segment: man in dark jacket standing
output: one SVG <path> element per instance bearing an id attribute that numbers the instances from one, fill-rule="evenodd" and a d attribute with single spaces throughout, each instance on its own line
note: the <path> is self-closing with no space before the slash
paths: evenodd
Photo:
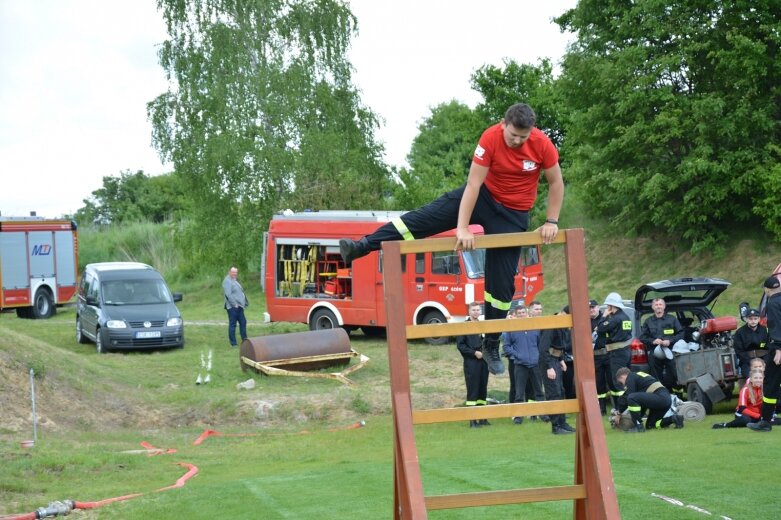
<path id="1" fill-rule="evenodd" d="M 683 391 L 677 384 L 677 372 L 673 357 L 672 346 L 684 337 L 684 330 L 678 319 L 674 316 L 666 313 L 666 301 L 662 298 L 655 298 L 652 302 L 653 315 L 647 318 L 641 328 L 640 340 L 644 343 L 653 374 L 669 391 L 679 393 L 681 398 Z"/>
<path id="2" fill-rule="evenodd" d="M 616 373 L 615 377 L 617 382 L 625 388 L 618 399 L 617 411 L 620 413 L 610 419 L 616 421 L 620 418 L 620 414 L 628 409 L 634 424 L 632 428 L 624 431 L 628 433 L 644 432 L 646 429 L 665 428 L 674 423 L 676 428 L 683 428 L 683 418 L 678 415 L 665 416 L 671 405 L 671 396 L 668 390 L 652 376 L 643 372 L 633 373 L 628 367 L 622 367 Z M 642 416 L 647 409 L 648 413 L 645 428 L 642 423 Z"/>
<path id="3" fill-rule="evenodd" d="M 767 363 L 765 369 L 763 389 L 762 417 L 760 421 L 750 423 L 746 426 L 755 431 L 771 431 L 772 416 L 781 394 L 781 283 L 774 275 L 765 280 L 763 285 L 765 294 L 767 298 L 766 311 L 769 340 L 768 347 Z"/>
<path id="4" fill-rule="evenodd" d="M 482 352 L 482 338 L 480 334 L 458 335 L 456 341 L 457 347 L 463 358 L 463 368 L 466 386 L 466 397 L 465 406 L 479 406 L 486 405 L 488 376 L 488 367 Z M 478 321 L 481 311 L 480 303 L 470 303 L 468 311 L 469 315 L 467 321 Z M 480 420 L 470 420 L 470 428 L 491 424 L 485 419 Z"/>
<path id="5" fill-rule="evenodd" d="M 539 362 L 539 350 L 540 332 L 536 330 L 527 330 L 523 331 L 506 331 L 506 342 L 503 346 L 503 352 L 514 365 L 515 393 L 516 391 L 514 402 L 527 402 L 526 387 L 527 380 L 531 380 L 535 396 L 544 396 L 542 385 L 537 367 Z M 523 421 L 520 417 L 513 420 L 519 425 Z"/>
<path id="6" fill-rule="evenodd" d="M 750 375 L 750 364 L 752 358 L 761 358 L 767 363 L 767 354 L 768 332 L 767 328 L 760 325 L 760 314 L 758 310 L 753 308 L 748 310 L 745 317 L 746 323 L 736 331 L 733 337 L 735 354 L 738 358 L 738 365 L 741 378 L 748 379 Z"/>
<path id="7" fill-rule="evenodd" d="M 548 401 L 564 399 L 563 373 L 568 369 L 565 358 L 567 352 L 571 350 L 571 334 L 569 328 L 561 329 L 547 329 L 542 331 L 539 345 L 540 353 L 540 364 L 545 392 L 545 398 Z M 553 435 L 575 433 L 575 429 L 567 423 L 565 414 L 549 415 Z M 569 314 L 569 306 L 565 306 L 559 314 Z"/>

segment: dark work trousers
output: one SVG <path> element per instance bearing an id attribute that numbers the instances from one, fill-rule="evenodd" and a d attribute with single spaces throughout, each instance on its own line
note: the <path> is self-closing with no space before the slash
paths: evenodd
<path id="1" fill-rule="evenodd" d="M 369 250 L 379 250 L 383 241 L 406 240 L 424 238 L 453 229 L 457 226 L 459 206 L 466 185 L 443 195 L 422 208 L 406 213 L 400 217 L 401 223 L 392 221 L 384 225 L 366 238 Z M 514 278 L 517 271 L 521 247 L 493 248 L 486 250 L 485 281 L 485 319 L 504 319 L 510 307 L 515 290 Z M 482 185 L 469 223 L 482 225 L 485 234 L 522 232 L 527 230 L 529 221 L 528 212 L 509 209 L 494 200 L 487 188 Z M 485 336 L 497 342 L 501 333 L 489 333 Z"/>
<path id="2" fill-rule="evenodd" d="M 228 315 L 229 321 L 228 333 L 229 341 L 232 346 L 237 346 L 237 341 L 235 332 L 237 323 L 239 326 L 240 336 L 243 342 L 247 337 L 247 322 L 245 316 L 243 307 L 231 307 L 226 310 Z"/>
<path id="3" fill-rule="evenodd" d="M 648 416 L 646 422 L 646 430 L 669 425 L 672 421 L 662 419 L 671 406 L 671 396 L 668 390 L 662 387 L 653 393 L 643 392 L 635 392 L 627 395 L 626 397 L 629 410 L 634 423 L 640 423 L 644 410 L 648 410 Z"/>
<path id="4" fill-rule="evenodd" d="M 649 354 L 648 359 L 651 359 L 652 371 L 653 369 L 652 375 L 664 385 L 668 390 L 672 392 L 674 387 L 677 386 L 677 372 L 674 360 L 663 359 L 659 359 L 654 356 L 652 349 L 649 349 Z"/>
<path id="5" fill-rule="evenodd" d="M 508 393 L 508 403 L 512 403 L 515 402 L 515 387 L 514 368 L 515 364 L 508 358 L 507 368 L 510 385 Z"/>
<path id="6" fill-rule="evenodd" d="M 530 380 L 533 386 L 533 392 L 535 396 L 543 396 L 542 401 L 544 401 L 544 396 L 542 388 L 542 383 L 539 377 L 539 372 L 536 366 L 534 367 L 529 367 L 519 364 L 515 364 L 514 370 L 515 386 L 516 393 L 514 402 L 518 403 L 527 401 L 527 397 L 525 392 L 527 381 Z"/>
<path id="7" fill-rule="evenodd" d="M 781 395 L 781 366 L 775 364 L 773 360 L 775 349 L 771 349 L 768 355 L 768 362 L 765 367 L 763 389 L 762 420 L 770 422 L 774 411 Z"/>
<path id="8" fill-rule="evenodd" d="M 528 378 L 526 383 L 525 392 L 528 401 L 546 401 L 546 395 L 544 389 L 544 385 L 539 385 L 539 391 L 535 390 L 533 385 L 532 378 Z M 536 377 L 539 381 L 543 381 L 546 377 L 544 372 L 539 365 L 535 367 Z M 530 398 L 534 395 L 534 399 Z"/>
<path id="9" fill-rule="evenodd" d="M 542 379 L 544 384 L 545 398 L 548 401 L 559 400 L 564 397 L 564 391 L 562 373 L 561 367 L 559 362 L 556 362 L 552 368 L 554 369 L 556 376 L 554 380 L 551 380 L 547 375 L 547 368 L 542 374 Z M 559 426 L 565 422 L 566 420 L 565 414 L 556 414 L 550 416 L 551 424 L 554 426 Z"/>
<path id="10" fill-rule="evenodd" d="M 622 387 L 615 379 L 615 375 L 618 369 L 624 367 L 629 368 L 631 363 L 631 355 L 629 346 L 610 351 L 606 354 L 609 359 L 609 377 L 608 382 L 609 392 L 611 396 L 613 408 L 617 408 L 617 401 L 622 392 Z"/>
<path id="11" fill-rule="evenodd" d="M 576 398 L 575 386 L 574 379 L 574 365 L 573 361 L 566 361 L 567 370 L 562 375 L 563 379 L 564 395 L 566 399 L 572 399 Z"/>
<path id="12" fill-rule="evenodd" d="M 487 396 L 488 370 L 488 365 L 484 359 L 468 358 L 464 358 L 463 368 L 466 386 L 466 399 L 465 406 L 485 405 Z"/>
<path id="13" fill-rule="evenodd" d="M 737 416 L 731 421 L 724 424 L 726 428 L 737 428 L 746 427 L 748 423 L 757 421 L 760 419 L 755 419 L 747 415 L 743 415 Z"/>
<path id="14" fill-rule="evenodd" d="M 595 374 L 596 380 L 596 387 L 601 411 L 604 415 L 606 412 L 606 403 L 608 395 L 609 383 L 614 377 L 610 374 L 610 360 L 608 354 L 594 355 Z"/>

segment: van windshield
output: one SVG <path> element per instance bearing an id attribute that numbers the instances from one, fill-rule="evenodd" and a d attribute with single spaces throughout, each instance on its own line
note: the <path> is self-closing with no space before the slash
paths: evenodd
<path id="1" fill-rule="evenodd" d="M 107 281 L 102 284 L 103 302 L 108 305 L 151 304 L 169 303 L 173 300 L 170 292 L 162 280 L 146 279 L 144 280 L 133 280 Z"/>

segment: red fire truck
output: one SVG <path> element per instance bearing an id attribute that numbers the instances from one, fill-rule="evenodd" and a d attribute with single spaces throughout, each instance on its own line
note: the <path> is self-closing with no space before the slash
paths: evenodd
<path id="1" fill-rule="evenodd" d="M 76 223 L 69 220 L 54 220 L 37 217 L 0 217 L 0 310 L 15 308 L 18 317 L 42 319 L 48 318 L 54 314 L 57 306 L 69 301 L 77 291 L 78 248 Z"/>
<path id="2" fill-rule="evenodd" d="M 355 261 L 349 269 L 340 258 L 338 242 L 340 238 L 358 239 L 404 213 L 379 211 L 321 211 L 274 215 L 264 239 L 261 279 L 267 306 L 265 322 L 296 322 L 308 324 L 311 331 L 341 326 L 350 331 L 359 328 L 368 336 L 384 334 L 386 324 L 381 251 L 375 252 Z M 485 249 L 477 249 L 472 251 L 424 253 L 402 256 L 402 282 L 406 288 L 405 309 L 408 324 L 426 324 L 465 320 L 468 302 L 483 302 Z M 518 269 L 513 306 L 532 299 L 543 287 L 542 266 L 539 247 L 523 247 Z M 445 343 L 449 338 L 429 338 L 430 343 Z M 483 234 L 482 226 L 470 226 L 473 233 Z M 455 230 L 437 236 L 455 236 Z"/>

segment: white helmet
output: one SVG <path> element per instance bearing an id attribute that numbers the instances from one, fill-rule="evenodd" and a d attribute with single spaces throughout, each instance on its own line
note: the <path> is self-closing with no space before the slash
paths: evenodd
<path id="1" fill-rule="evenodd" d="M 616 292 L 612 292 L 607 295 L 605 300 L 604 305 L 609 305 L 623 309 L 624 307 L 622 299 L 620 295 Z"/>
<path id="2" fill-rule="evenodd" d="M 653 352 L 654 357 L 661 360 L 667 359 L 668 360 L 673 360 L 673 353 L 668 347 L 664 347 L 660 345 L 657 345 Z"/>

